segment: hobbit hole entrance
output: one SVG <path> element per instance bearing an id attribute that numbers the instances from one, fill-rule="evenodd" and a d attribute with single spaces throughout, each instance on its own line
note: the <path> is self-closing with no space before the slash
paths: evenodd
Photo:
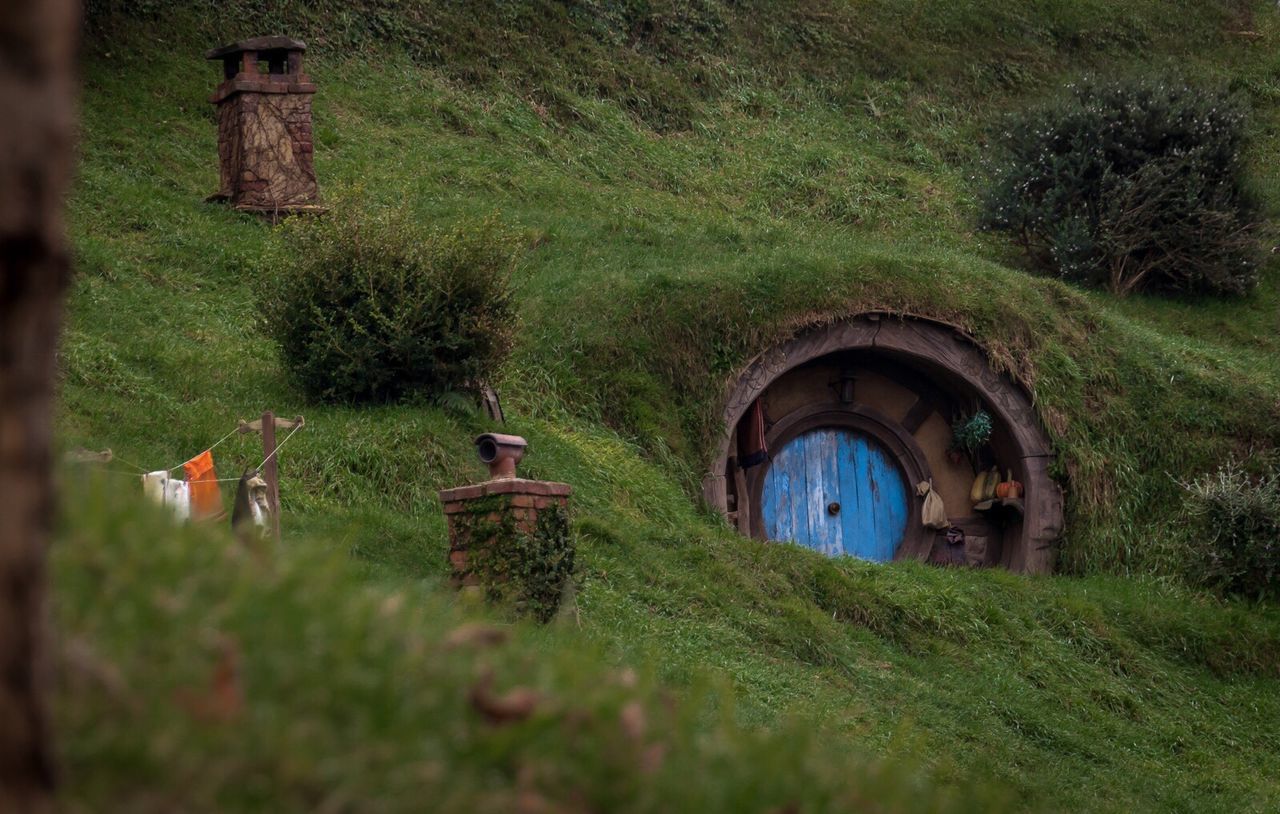
<path id="1" fill-rule="evenodd" d="M 831 555 L 843 554 L 879 561 L 908 558 L 938 563 L 997 566 L 1030 573 L 1050 572 L 1062 524 L 1062 492 L 1048 474 L 1053 455 L 1030 398 L 1014 381 L 996 372 L 974 340 L 945 324 L 871 315 L 807 333 L 762 354 L 733 382 L 724 411 L 726 431 L 705 485 L 707 499 L 745 534 L 762 539 L 796 542 Z M 990 417 L 990 429 L 971 450 L 957 445 L 952 425 L 980 411 Z M 919 484 L 929 484 L 945 510 L 945 519 L 925 525 Z M 991 494 L 1002 481 L 1001 496 Z"/>

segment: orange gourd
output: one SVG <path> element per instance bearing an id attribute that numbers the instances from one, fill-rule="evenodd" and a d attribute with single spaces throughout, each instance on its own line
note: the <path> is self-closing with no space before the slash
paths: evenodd
<path id="1" fill-rule="evenodd" d="M 1023 486 L 1020 482 L 1013 480 L 1012 471 L 1009 469 L 1006 480 L 997 484 L 995 492 L 996 497 L 1003 499 L 1017 499 L 1022 497 L 1023 491 Z"/>

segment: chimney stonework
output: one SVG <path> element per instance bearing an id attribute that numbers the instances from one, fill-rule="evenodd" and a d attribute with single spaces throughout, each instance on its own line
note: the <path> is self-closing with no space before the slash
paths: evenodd
<path id="1" fill-rule="evenodd" d="M 450 545 L 448 557 L 455 587 L 479 586 L 479 580 L 470 567 L 471 556 L 477 549 L 494 545 L 493 535 L 505 525 L 521 534 L 534 534 L 540 513 L 552 508 L 567 509 L 571 488 L 568 484 L 517 478 L 503 478 L 482 483 L 442 490 L 439 495 L 447 522 Z"/>
<path id="2" fill-rule="evenodd" d="M 223 62 L 223 80 L 209 101 L 217 106 L 220 174 L 219 190 L 209 199 L 228 201 L 235 209 L 275 216 L 321 209 L 313 160 L 312 97 L 317 89 L 301 68 L 305 43 L 285 37 L 259 37 L 234 43 L 209 51 L 206 58 Z"/>

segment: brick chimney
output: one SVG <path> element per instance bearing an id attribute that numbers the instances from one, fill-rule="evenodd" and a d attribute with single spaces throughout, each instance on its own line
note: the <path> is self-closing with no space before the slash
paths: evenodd
<path id="1" fill-rule="evenodd" d="M 534 534 L 540 513 L 555 508 L 566 509 L 572 489 L 568 484 L 519 478 L 515 466 L 524 456 L 526 440 L 516 435 L 485 434 L 476 439 L 477 452 L 481 460 L 490 467 L 490 481 L 443 490 L 438 493 L 444 510 L 450 541 L 449 561 L 452 568 L 454 585 L 460 587 L 478 586 L 479 581 L 469 566 L 472 553 L 478 549 L 493 545 L 495 533 L 505 524 L 517 533 Z"/>
<path id="2" fill-rule="evenodd" d="M 275 218 L 292 213 L 321 210 L 313 161 L 311 101 L 316 89 L 301 67 L 305 43 L 281 36 L 251 38 L 208 51 L 206 58 L 223 62 L 223 80 L 209 101 L 217 106 L 219 146 L 220 188 L 209 200 L 225 200 L 238 210 L 260 213 Z"/>

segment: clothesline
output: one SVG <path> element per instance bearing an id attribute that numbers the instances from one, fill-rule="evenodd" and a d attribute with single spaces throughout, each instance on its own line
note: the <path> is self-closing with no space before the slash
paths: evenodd
<path id="1" fill-rule="evenodd" d="M 140 476 L 135 473 L 123 470 L 101 469 L 97 469 L 96 472 L 106 474 L 115 474 L 135 478 Z M 202 482 L 211 483 L 238 482 L 241 478 L 222 478 L 218 479 L 203 479 Z"/>
<path id="2" fill-rule="evenodd" d="M 270 411 L 263 413 L 262 423 L 243 421 L 208 447 L 183 463 L 166 469 L 149 470 L 137 463 L 114 455 L 110 449 L 95 454 L 82 449 L 67 453 L 68 460 L 105 463 L 115 460 L 137 472 L 116 468 L 104 468 L 97 470 L 112 475 L 141 478 L 143 495 L 149 500 L 168 509 L 178 523 L 224 519 L 227 515 L 219 485 L 223 483 L 240 483 L 232 520 L 238 530 L 248 521 L 263 534 L 272 533 L 279 540 L 278 474 L 274 463 L 280 451 L 305 424 L 301 415 L 294 419 L 276 419 Z M 261 431 L 265 443 L 269 439 L 274 443 L 272 428 L 289 428 L 289 432 L 269 450 L 259 464 L 238 477 L 217 478 L 213 452 L 235 434 Z M 248 513 L 241 511 L 247 494 L 249 504 Z"/>
<path id="3" fill-rule="evenodd" d="M 237 432 L 238 428 L 232 430 L 204 451 L 210 452 Z M 166 470 L 168 473 L 184 467 L 186 462 L 177 465 Z"/>
<path id="4" fill-rule="evenodd" d="M 148 470 L 141 466 L 118 455 L 113 452 L 111 458 L 114 461 L 118 461 L 127 465 L 133 467 L 143 474 L 150 470 Z"/>
<path id="5" fill-rule="evenodd" d="M 261 464 L 257 467 L 259 470 L 264 467 L 268 460 L 271 460 L 296 432 L 302 428 L 306 424 L 299 424 L 292 429 L 286 436 L 263 460 Z"/>
<path id="6" fill-rule="evenodd" d="M 139 477 L 138 473 L 130 472 L 125 470 L 96 468 L 94 473 L 111 474 L 116 474 L 133 478 Z M 141 470 L 142 474 L 146 474 L 146 470 Z"/>
<path id="7" fill-rule="evenodd" d="M 278 452 L 304 424 L 300 424 L 294 427 L 285 437 L 262 461 L 256 468 L 260 471 Z M 140 473 L 145 474 L 151 471 L 158 471 L 148 469 L 113 453 L 112 459 L 132 467 Z M 227 440 L 238 431 L 237 427 L 225 435 L 204 451 L 210 452 Z M 240 478 L 207 479 L 205 482 L 235 482 Z M 183 468 L 186 461 L 163 471 L 170 473 Z M 126 474 L 134 477 L 134 474 L 117 470 L 100 470 L 114 474 Z"/>

